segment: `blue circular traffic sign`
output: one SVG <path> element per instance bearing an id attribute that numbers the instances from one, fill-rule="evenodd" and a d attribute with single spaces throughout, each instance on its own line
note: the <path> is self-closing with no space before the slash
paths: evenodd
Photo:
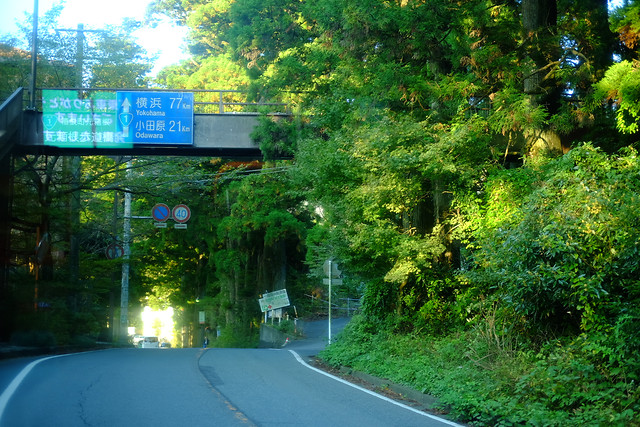
<path id="1" fill-rule="evenodd" d="M 163 203 L 158 203 L 153 207 L 152 211 L 152 215 L 155 220 L 159 222 L 163 222 L 167 220 L 170 216 L 171 212 L 170 208 L 165 204 Z"/>

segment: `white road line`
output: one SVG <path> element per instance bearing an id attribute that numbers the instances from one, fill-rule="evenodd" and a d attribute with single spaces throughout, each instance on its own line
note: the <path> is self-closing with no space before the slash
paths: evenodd
<path id="1" fill-rule="evenodd" d="M 51 356 L 36 360 L 25 366 L 22 370 L 13 380 L 2 393 L 0 396 L 0 420 L 1 422 L 4 412 L 4 411 L 8 402 L 24 379 L 35 366 L 44 361 L 52 359 L 70 355 L 68 354 L 59 355 Z"/>
<path id="2" fill-rule="evenodd" d="M 404 404 L 372 391 L 349 382 L 341 378 L 328 373 L 320 369 L 314 367 L 305 362 L 294 350 L 287 350 L 292 353 L 299 363 L 308 368 L 328 377 L 366 393 L 373 396 L 398 406 L 429 418 L 439 421 L 444 424 L 457 427 L 464 427 L 461 425 L 456 423 L 427 413 Z"/>

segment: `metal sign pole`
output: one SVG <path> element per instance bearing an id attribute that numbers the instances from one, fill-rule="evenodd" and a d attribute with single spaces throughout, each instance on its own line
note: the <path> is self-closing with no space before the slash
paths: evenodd
<path id="1" fill-rule="evenodd" d="M 328 299 L 329 310 L 328 313 L 328 344 L 331 344 L 331 335 L 332 305 L 332 262 L 333 261 L 329 260 L 329 275 L 328 294 L 329 292 Z"/>
<path id="2" fill-rule="evenodd" d="M 36 111 L 36 85 L 37 63 L 37 56 L 38 42 L 37 38 L 38 26 L 38 0 L 34 0 L 33 25 L 32 43 L 31 64 L 31 82 L 29 104 L 29 109 Z"/>
<path id="3" fill-rule="evenodd" d="M 132 194 L 127 187 L 124 196 L 123 241 L 123 257 L 121 283 L 121 309 L 120 320 L 121 332 L 120 341 L 126 341 L 128 336 L 128 315 L 129 293 L 130 254 L 131 224 L 131 214 Z M 127 177 L 130 177 L 132 173 L 131 170 L 133 164 L 131 158 L 127 162 Z"/>

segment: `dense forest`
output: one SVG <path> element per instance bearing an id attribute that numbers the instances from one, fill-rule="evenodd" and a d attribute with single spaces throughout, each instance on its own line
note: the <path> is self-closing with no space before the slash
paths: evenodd
<path id="1" fill-rule="evenodd" d="M 176 328 L 190 346 L 198 341 L 198 310 L 207 312 L 207 326 L 222 330 L 215 345 L 254 346 L 262 316 L 257 301 L 264 292 L 286 288 L 301 317 L 318 313 L 309 296 L 323 298 L 322 263 L 330 257 L 340 263 L 344 285 L 336 289 L 341 297 L 361 298 L 361 309 L 342 335 L 320 356 L 329 364 L 348 365 L 437 395 L 444 410 L 472 425 L 640 425 L 640 162 L 638 158 L 640 102 L 640 1 L 626 0 L 611 5 L 605 0 L 431 0 L 427 1 L 333 0 L 154 0 L 145 26 L 166 15 L 189 29 L 190 59 L 162 70 L 154 79 L 147 77 L 151 61 L 127 35 L 140 23 L 126 22 L 109 37 L 94 34 L 84 50 L 93 52 L 80 73 L 84 87 L 161 87 L 173 89 L 241 89 L 238 100 L 284 102 L 291 114 L 279 121 L 265 113 L 253 135 L 265 157 L 253 163 L 201 158 L 16 157 L 13 162 L 12 269 L 2 302 L 3 334 L 39 331 L 41 339 L 65 343 L 89 339 L 113 340 L 119 312 L 121 260 L 105 259 L 104 248 L 121 239 L 123 194 L 132 194 L 132 215 L 148 215 L 155 203 L 189 203 L 193 216 L 186 230 L 158 229 L 149 221 L 131 221 L 130 322 L 144 306 L 176 309 Z M 79 76 L 74 56 L 77 35 L 60 36 L 52 30 L 61 9 L 52 9 L 43 24 L 39 87 L 74 87 Z M 28 83 L 29 59 L 19 39 L 4 38 L 1 51 L 2 97 Z"/>

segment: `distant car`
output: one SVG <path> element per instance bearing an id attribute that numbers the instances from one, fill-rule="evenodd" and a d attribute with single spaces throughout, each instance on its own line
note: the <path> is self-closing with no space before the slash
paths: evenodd
<path id="1" fill-rule="evenodd" d="M 134 347 L 138 347 L 143 340 L 144 338 L 144 336 L 139 334 L 134 334 L 132 340 Z"/>
<path id="2" fill-rule="evenodd" d="M 142 341 L 142 348 L 159 348 L 159 344 L 158 337 L 152 336 L 145 336 Z"/>
<path id="3" fill-rule="evenodd" d="M 160 348 L 171 348 L 171 343 L 167 342 L 161 342 L 160 344 Z"/>

